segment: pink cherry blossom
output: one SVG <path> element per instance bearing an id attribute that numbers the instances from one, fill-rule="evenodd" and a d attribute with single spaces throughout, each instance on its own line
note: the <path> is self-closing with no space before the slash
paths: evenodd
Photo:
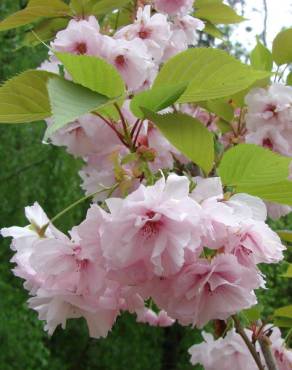
<path id="1" fill-rule="evenodd" d="M 138 39 L 134 39 L 130 41 L 122 39 L 115 39 L 105 36 L 104 35 L 104 40 L 102 54 L 105 59 L 110 63 L 115 66 L 124 79 L 127 85 L 129 90 L 133 91 L 137 90 L 143 86 L 144 82 L 148 80 L 152 70 L 156 68 L 156 67 L 149 54 L 146 45 Z"/>
<path id="2" fill-rule="evenodd" d="M 39 312 L 40 319 L 47 322 L 46 327 L 51 335 L 54 331 L 56 326 L 60 324 L 64 327 L 67 319 L 80 317 L 84 317 L 88 324 L 90 335 L 95 337 L 106 336 L 119 312 L 119 284 L 108 280 L 100 247 L 100 240 L 103 224 L 108 215 L 99 206 L 93 205 L 88 212 L 85 220 L 70 232 L 71 238 L 66 237 L 60 238 L 45 238 L 37 241 L 35 248 L 28 261 L 40 281 L 40 286 L 34 293 L 34 297 L 30 299 L 30 306 Z"/>
<path id="3" fill-rule="evenodd" d="M 271 329 L 272 333 L 270 337 L 269 338 L 272 343 L 271 346 L 274 357 L 279 370 L 291 370 L 292 368 L 292 350 L 286 347 L 284 339 L 282 338 L 280 329 L 276 327 L 272 327 Z"/>
<path id="4" fill-rule="evenodd" d="M 236 369 L 241 370 L 249 369 L 252 370 L 257 370 L 258 368 L 246 345 L 240 335 L 236 333 L 235 329 L 231 329 L 224 338 L 220 338 L 215 341 L 211 334 L 204 332 L 202 334 L 204 341 L 203 343 L 193 345 L 189 350 L 189 354 L 191 355 L 191 362 L 194 366 L 199 363 L 203 365 L 206 370 L 215 370 L 220 369 L 233 370 L 236 363 Z M 276 326 L 271 329 L 271 334 L 269 337 L 271 344 L 272 353 L 276 362 L 277 368 L 280 370 L 290 370 L 292 365 L 292 351 L 287 349 L 281 336 L 281 332 Z M 265 365 L 265 361 L 258 342 L 256 342 L 256 351 L 260 354 L 261 362 Z M 245 328 L 245 332 L 250 341 L 252 338 L 252 332 Z M 268 327 L 264 329 L 267 331 Z"/>
<path id="5" fill-rule="evenodd" d="M 247 128 L 250 130 L 254 130 L 254 129 L 264 125 L 276 125 L 279 129 L 282 126 L 289 125 L 291 118 L 292 91 L 292 87 L 279 84 L 272 84 L 268 89 L 259 88 L 253 89 L 246 97 L 246 103 L 248 107 L 248 113 L 246 117 Z"/>
<path id="6" fill-rule="evenodd" d="M 274 84 L 266 89 L 261 88 L 253 89 L 246 97 L 246 102 L 248 110 L 246 117 L 246 123 L 247 131 L 246 142 L 264 146 L 283 155 L 292 156 L 292 146 L 291 142 L 292 136 L 291 128 L 292 118 L 292 89 L 290 86 L 286 86 L 279 84 Z"/>
<path id="7" fill-rule="evenodd" d="M 36 296 L 29 299 L 29 307 L 38 312 L 39 319 L 46 321 L 45 329 L 51 335 L 53 334 L 57 326 L 60 325 L 65 329 L 67 320 L 70 319 L 84 317 L 88 326 L 90 336 L 94 338 L 106 337 L 108 333 L 111 329 L 115 321 L 118 314 L 118 310 L 115 307 L 106 309 L 101 308 L 97 299 L 93 297 L 88 297 L 84 298 L 74 294 L 59 292 L 51 292 L 43 289 L 39 289 Z"/>
<path id="8" fill-rule="evenodd" d="M 144 306 L 144 308 L 138 311 L 137 312 L 137 322 L 150 324 L 149 325 L 151 326 L 168 327 L 174 324 L 175 320 L 171 319 L 164 310 L 160 311 L 157 315 L 152 309 L 146 308 Z"/>
<path id="9" fill-rule="evenodd" d="M 183 31 L 184 35 L 185 43 L 188 45 L 193 46 L 197 45 L 199 40 L 199 36 L 197 31 L 201 31 L 203 30 L 205 26 L 203 22 L 199 19 L 193 17 L 189 15 L 186 15 L 182 17 L 177 17 L 174 22 L 174 26 L 173 30 L 179 30 Z"/>
<path id="10" fill-rule="evenodd" d="M 195 189 L 192 192 L 190 196 L 199 203 L 201 203 L 205 200 L 206 200 L 210 198 L 223 199 L 223 186 L 220 177 L 206 178 L 198 177 L 196 177 L 193 179 L 196 185 Z"/>
<path id="11" fill-rule="evenodd" d="M 226 337 L 215 340 L 212 335 L 205 332 L 202 333 L 204 340 L 202 343 L 193 345 L 189 350 L 189 354 L 191 355 L 191 362 L 194 366 L 199 363 L 204 366 L 204 370 L 232 370 L 236 368 L 236 370 L 257 370 L 258 368 L 247 347 L 242 338 L 232 329 L 227 333 Z M 248 330 L 244 330 L 251 340 L 252 332 Z"/>
<path id="12" fill-rule="evenodd" d="M 180 29 L 172 27 L 172 35 L 167 46 L 166 47 L 164 51 L 164 54 L 162 58 L 162 62 L 165 62 L 169 59 L 177 54 L 186 50 L 187 50 L 188 46 L 186 36 L 184 31 Z"/>
<path id="13" fill-rule="evenodd" d="M 166 16 L 158 13 L 151 16 L 151 6 L 145 6 L 144 9 L 140 8 L 138 9 L 136 21 L 132 24 L 124 27 L 117 32 L 114 37 L 118 39 L 122 38 L 129 41 L 137 38 L 146 45 L 147 48 L 150 55 L 158 62 L 160 61 L 164 51 L 164 49 L 168 42 L 172 34 L 170 24 L 167 20 Z"/>
<path id="14" fill-rule="evenodd" d="M 186 177 L 180 177 L 173 174 L 168 177 L 167 181 L 163 178 L 157 182 L 154 186 L 146 187 L 142 185 L 125 199 L 108 199 L 106 202 L 111 214 L 111 219 L 106 226 L 102 238 L 103 253 L 109 268 L 124 279 L 127 278 L 134 283 L 143 282 L 155 275 L 162 276 L 169 276 L 179 271 L 184 262 L 184 255 L 186 248 L 195 253 L 200 249 L 201 237 L 201 227 L 200 222 L 201 210 L 199 205 L 188 197 L 189 187 L 189 182 Z"/>
<path id="15" fill-rule="evenodd" d="M 50 222 L 46 214 L 36 201 L 33 206 L 27 207 L 25 209 L 25 213 L 26 217 L 30 223 L 27 227 L 16 227 L 2 228 L 1 233 L 3 237 L 12 237 L 11 249 L 16 252 L 10 261 L 16 264 L 13 270 L 14 274 L 19 277 L 25 279 L 25 288 L 30 291 L 35 291 L 40 285 L 42 280 L 33 267 L 31 266 L 30 259 L 35 252 L 37 245 L 40 240 L 53 239 L 58 238 L 61 240 L 66 239 L 66 236 L 56 229 Z"/>
<path id="16" fill-rule="evenodd" d="M 225 320 L 231 315 L 245 308 L 250 307 L 256 303 L 256 297 L 253 291 L 261 285 L 261 279 L 257 271 L 245 267 L 239 264 L 235 256 L 226 254 L 222 254 L 215 257 L 210 261 L 206 259 L 200 259 L 186 266 L 175 276 L 161 283 L 157 282 L 156 290 L 153 295 L 154 300 L 160 308 L 166 310 L 169 315 L 184 325 L 192 324 L 200 328 L 204 326 L 209 320 L 216 319 Z"/>
<path id="17" fill-rule="evenodd" d="M 273 220 L 277 220 L 284 216 L 288 215 L 291 211 L 292 213 L 292 207 L 287 205 L 283 205 L 271 202 L 266 202 L 267 209 L 269 217 L 273 219 Z"/>
<path id="18" fill-rule="evenodd" d="M 154 0 L 155 7 L 158 11 L 172 15 L 180 14 L 184 15 L 192 11 L 194 0 Z"/>
<path id="19" fill-rule="evenodd" d="M 99 32 L 100 30 L 99 25 L 95 17 L 91 16 L 86 20 L 78 20 L 72 19 L 69 23 L 66 29 L 58 32 L 55 39 L 51 44 L 51 48 L 55 51 L 62 52 L 67 52 L 80 55 L 91 55 L 96 56 L 100 55 L 103 40 L 102 36 Z"/>
<path id="20" fill-rule="evenodd" d="M 52 143 L 57 146 L 65 146 L 70 154 L 81 157 L 87 156 L 94 154 L 104 155 L 115 151 L 116 149 L 121 147 L 121 143 L 113 130 L 98 117 L 92 114 L 88 114 L 81 117 L 74 122 L 67 125 L 56 132 L 51 137 Z M 50 120 L 47 125 L 50 126 L 51 122 Z"/>

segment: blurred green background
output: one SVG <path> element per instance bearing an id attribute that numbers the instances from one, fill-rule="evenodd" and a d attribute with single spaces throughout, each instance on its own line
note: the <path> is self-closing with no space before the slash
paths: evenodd
<path id="1" fill-rule="evenodd" d="M 51 339 L 43 330 L 43 324 L 39 322 L 35 313 L 27 308 L 26 300 L 28 296 L 22 285 L 22 281 L 14 277 L 11 271 L 12 265 L 9 261 L 12 255 L 9 248 L 9 241 L 1 239 L 0 244 L 0 370 L 7 370 L 116 370 L 120 369 L 143 370 L 184 370 L 191 369 L 187 349 L 196 342 L 200 341 L 200 335 L 194 330 L 177 326 L 166 329 L 153 328 L 135 323 L 135 318 L 125 315 L 120 318 L 107 339 L 97 340 L 89 339 L 85 323 L 81 319 L 69 322 L 66 331 L 58 329 Z M 0 227 L 26 224 L 23 212 L 24 207 L 37 200 L 51 217 L 71 203 L 82 196 L 78 174 L 81 163 L 75 160 L 62 149 L 40 143 L 45 129 L 43 123 L 17 125 L 0 125 L 0 192 L 1 196 Z M 15 30 L 0 34 L 0 83 L 24 70 L 38 66 L 45 59 L 47 51 L 44 46 L 35 49 L 19 48 L 23 35 L 23 30 Z M 287 282 L 278 276 L 285 266 L 266 267 L 270 289 L 260 294 L 260 299 L 267 307 L 265 314 L 270 315 L 275 307 L 279 307 L 289 303 L 292 291 Z M 85 214 L 87 205 L 85 204 L 66 215 L 58 226 L 64 231 L 81 221 Z M 0 19 L 26 5 L 26 1 L 2 0 L 0 4 Z M 282 228 L 292 226 L 292 216 L 275 225 Z"/>

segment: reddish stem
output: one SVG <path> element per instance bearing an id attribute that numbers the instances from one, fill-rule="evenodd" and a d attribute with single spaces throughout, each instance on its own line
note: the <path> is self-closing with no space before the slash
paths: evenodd
<path id="1" fill-rule="evenodd" d="M 138 127 L 133 143 L 134 146 L 136 146 L 139 135 L 143 126 L 143 121 L 141 121 Z"/>
<path id="2" fill-rule="evenodd" d="M 126 143 L 126 142 L 121 134 L 114 125 L 114 124 L 98 113 L 96 112 L 94 112 L 94 115 L 98 116 L 101 119 L 114 131 L 122 143 L 127 147 L 128 147 L 128 143 Z"/>

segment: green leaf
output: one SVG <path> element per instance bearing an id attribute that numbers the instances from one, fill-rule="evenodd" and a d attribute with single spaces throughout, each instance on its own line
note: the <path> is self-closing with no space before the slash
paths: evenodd
<path id="1" fill-rule="evenodd" d="M 100 94 L 94 92 L 80 85 L 78 85 L 70 81 L 64 80 L 60 78 L 51 78 L 48 83 L 48 89 L 53 117 L 54 125 L 50 125 L 45 134 L 45 140 L 49 137 L 57 130 L 63 127 L 68 123 L 73 121 L 83 115 L 93 111 L 109 102 L 108 98 Z"/>
<path id="2" fill-rule="evenodd" d="M 290 72 L 287 77 L 286 84 L 290 86 L 292 86 L 292 72 Z"/>
<path id="3" fill-rule="evenodd" d="M 257 44 L 255 48 L 252 51 L 250 56 L 251 64 L 255 69 L 270 71 L 272 71 L 273 63 L 273 58 L 271 53 L 260 41 L 258 37 L 257 39 Z"/>
<path id="4" fill-rule="evenodd" d="M 241 22 L 245 20 L 242 16 L 238 15 L 232 8 L 218 1 L 211 1 L 209 2 L 195 3 L 196 9 L 195 16 L 198 18 L 209 21 L 213 24 L 232 24 Z"/>
<path id="5" fill-rule="evenodd" d="M 289 264 L 288 267 L 287 272 L 286 270 L 285 274 L 282 275 L 282 277 L 288 278 L 292 278 L 292 264 Z"/>
<path id="6" fill-rule="evenodd" d="M 225 100 L 217 99 L 219 100 L 214 100 L 206 102 L 206 106 L 207 110 L 211 112 L 224 119 L 225 121 L 230 122 L 233 120 L 234 116 L 234 111 L 231 105 L 226 102 Z"/>
<path id="7" fill-rule="evenodd" d="M 247 318 L 249 322 L 254 322 L 260 319 L 261 318 L 261 314 L 263 310 L 263 306 L 259 304 L 258 304 L 248 309 L 242 311 L 242 312 L 246 318 Z"/>
<path id="8" fill-rule="evenodd" d="M 292 205 L 292 181 L 288 180 L 290 162 L 291 158 L 285 157 L 253 144 L 241 144 L 225 152 L 218 170 L 224 185 L 233 187 L 235 192 L 240 193 L 247 193 L 261 198 L 267 201 L 277 202 L 276 203 Z"/>
<path id="9" fill-rule="evenodd" d="M 93 14 L 97 16 L 106 14 L 111 12 L 116 9 L 120 9 L 129 4 L 131 0 L 100 0 L 100 1 L 96 3 L 96 4 L 92 9 Z"/>
<path id="10" fill-rule="evenodd" d="M 204 32 L 210 35 L 215 38 L 217 38 L 221 40 L 224 40 L 224 36 L 223 32 L 219 29 L 213 24 L 211 22 L 205 21 L 205 26 L 203 30 L 203 32 Z"/>
<path id="11" fill-rule="evenodd" d="M 39 121 L 50 116 L 51 114 L 49 99 L 46 86 L 48 79 L 55 75 L 44 71 L 35 71 L 29 70 L 13 78 L 5 83 L 0 89 L 0 123 L 18 123 Z"/>
<path id="12" fill-rule="evenodd" d="M 166 86 L 155 88 L 142 92 L 138 94 L 132 99 L 131 104 L 131 109 L 135 116 L 139 118 L 144 118 L 144 114 L 141 108 L 146 108 L 153 112 L 158 112 L 166 108 L 175 103 L 186 89 L 186 83 L 181 85 L 176 85 Z"/>
<path id="13" fill-rule="evenodd" d="M 69 6 L 60 0 L 30 0 L 28 6 L 24 9 L 16 13 L 11 15 L 0 23 L 0 31 L 4 31 L 22 26 L 36 21 L 40 18 L 53 18 L 65 16 L 69 15 L 70 11 Z"/>
<path id="14" fill-rule="evenodd" d="M 280 230 L 282 231 L 277 231 L 277 232 L 281 239 L 287 242 L 292 242 L 292 231 L 288 230 Z"/>
<path id="15" fill-rule="evenodd" d="M 275 326 L 285 328 L 292 328 L 292 318 L 277 317 L 273 319 L 275 320 L 273 321 Z"/>
<path id="16" fill-rule="evenodd" d="M 291 49 L 292 41 L 292 28 L 290 28 L 279 33 L 274 40 L 273 43 L 272 53 L 274 61 L 279 65 L 287 64 L 292 62 L 292 47 Z"/>
<path id="17" fill-rule="evenodd" d="M 152 121 L 159 129 L 162 133 L 179 151 L 203 169 L 206 174 L 210 172 L 213 166 L 214 158 L 214 147 L 213 134 L 198 120 L 188 115 L 180 113 L 177 113 L 161 115 L 157 114 L 146 109 L 142 109 L 146 118 Z"/>
<path id="18" fill-rule="evenodd" d="M 217 120 L 216 119 L 216 123 L 215 121 L 217 127 L 218 127 L 222 134 L 228 133 L 228 132 L 232 131 L 232 128 L 230 124 L 225 121 L 221 119 Z"/>
<path id="19" fill-rule="evenodd" d="M 56 18 L 54 19 L 46 19 L 42 21 L 35 27 L 34 27 L 33 31 L 28 31 L 25 36 L 23 43 L 23 46 L 28 46 L 33 47 L 38 45 L 42 42 L 50 41 L 56 34 L 60 30 L 65 29 L 70 19 L 62 18 Z"/>
<path id="20" fill-rule="evenodd" d="M 179 100 L 180 103 L 197 102 L 226 97 L 241 91 L 249 87 L 256 81 L 271 76 L 268 72 L 255 70 L 251 67 L 244 64 L 229 55 L 224 51 L 216 49 L 206 48 L 193 48 L 185 51 L 172 58 L 163 66 L 154 83 L 154 88 L 166 85 L 172 85 L 180 83 L 189 83 L 188 87 Z"/>
<path id="21" fill-rule="evenodd" d="M 125 84 L 122 78 L 114 67 L 103 59 L 91 56 L 83 55 L 75 55 L 67 53 L 55 53 L 57 57 L 63 64 L 65 68 L 70 74 L 72 77 L 73 81 L 93 91 L 111 98 L 119 97 L 125 93 Z"/>
<path id="22" fill-rule="evenodd" d="M 83 16 L 92 14 L 92 9 L 93 7 L 96 2 L 96 0 L 71 0 L 70 3 L 70 7 L 74 13 L 74 14 Z"/>
<path id="23" fill-rule="evenodd" d="M 274 311 L 274 316 L 277 317 L 284 317 L 292 319 L 292 305 L 287 306 L 283 307 L 282 307 Z"/>

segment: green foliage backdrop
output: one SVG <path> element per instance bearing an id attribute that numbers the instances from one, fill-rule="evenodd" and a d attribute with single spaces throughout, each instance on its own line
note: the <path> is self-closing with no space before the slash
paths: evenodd
<path id="1" fill-rule="evenodd" d="M 22 282 L 13 276 L 10 270 L 13 265 L 8 261 L 11 257 L 8 241 L 0 240 L 0 358 L 0 370 L 40 370 L 44 369 L 61 370 L 118 370 L 122 369 L 141 370 L 184 370 L 191 369 L 187 348 L 201 339 L 198 333 L 190 328 L 184 329 L 177 326 L 166 329 L 162 329 L 136 324 L 133 317 L 125 316 L 121 317 L 108 338 L 104 340 L 89 339 L 83 321 L 69 323 L 66 331 L 58 329 L 52 338 L 48 337 L 37 318 L 35 313 L 28 309 L 26 304 L 27 296 L 22 287 Z M 0 192 L 1 196 L 0 219 L 0 227 L 12 225 L 26 225 L 23 213 L 24 207 L 38 200 L 51 218 L 57 213 L 82 195 L 79 185 L 78 170 L 81 165 L 61 149 L 41 144 L 45 128 L 44 123 L 23 125 L 0 125 Z M 23 30 L 0 33 L 0 83 L 19 72 L 38 65 L 44 58 L 46 51 L 43 46 L 34 49 L 26 48 L 19 48 L 23 34 Z M 289 304 L 292 290 L 287 281 L 279 277 L 279 272 L 285 270 L 285 266 L 268 266 L 266 270 L 270 277 L 269 282 L 271 290 L 262 293 L 261 300 L 266 302 L 268 308 L 266 315 L 272 314 L 274 308 Z M 85 204 L 65 216 L 61 221 L 64 232 L 84 217 L 87 205 Z M 0 17 L 3 18 L 25 4 L 20 1 L 3 0 L 0 4 Z M 292 223 L 292 217 L 274 226 L 287 229 Z"/>

